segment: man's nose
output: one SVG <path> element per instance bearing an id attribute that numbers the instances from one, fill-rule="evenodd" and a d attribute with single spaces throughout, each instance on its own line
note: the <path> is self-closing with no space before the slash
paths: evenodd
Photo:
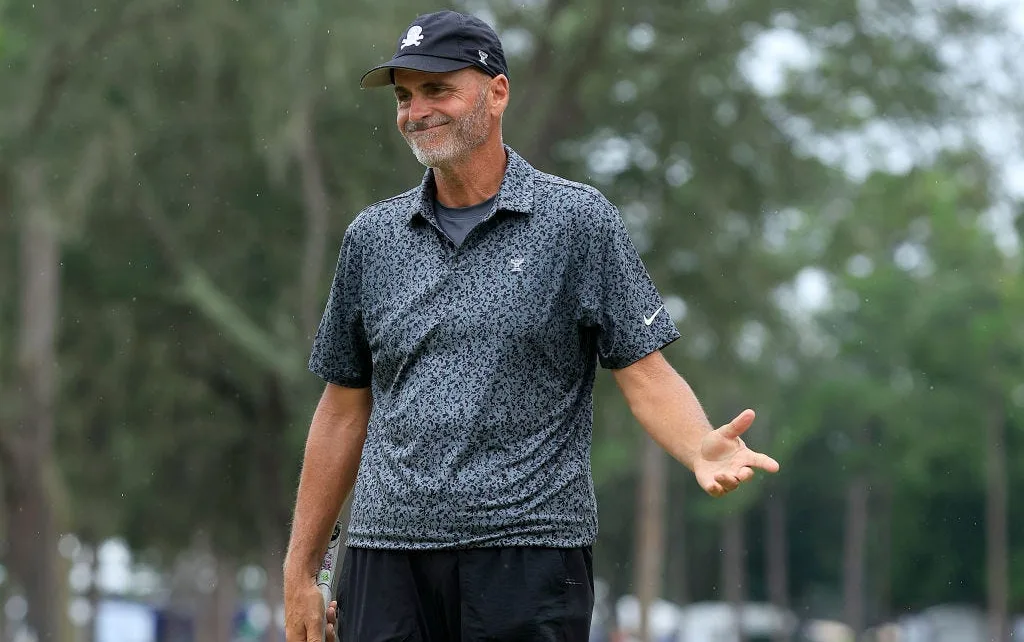
<path id="1" fill-rule="evenodd" d="M 429 116 L 431 112 L 430 111 L 428 101 L 421 97 L 414 96 L 410 99 L 409 112 L 409 119 L 413 121 L 419 121 Z"/>

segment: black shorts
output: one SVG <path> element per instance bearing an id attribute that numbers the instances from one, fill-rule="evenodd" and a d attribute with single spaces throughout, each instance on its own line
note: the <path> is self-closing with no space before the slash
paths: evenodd
<path id="1" fill-rule="evenodd" d="M 584 642 L 588 640 L 594 601 L 592 552 L 590 547 L 570 549 L 510 547 L 435 551 L 392 551 L 348 548 L 345 556 L 338 594 L 341 642 L 548 642 Z"/>

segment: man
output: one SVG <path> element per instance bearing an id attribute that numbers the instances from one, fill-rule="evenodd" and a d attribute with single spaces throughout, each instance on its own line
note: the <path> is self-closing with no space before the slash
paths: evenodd
<path id="1" fill-rule="evenodd" d="M 692 391 L 661 355 L 660 348 L 680 337 L 615 208 L 596 189 L 537 171 L 502 142 L 501 119 L 509 99 L 509 79 L 499 38 L 483 21 L 445 11 L 418 17 L 400 36 L 394 58 L 363 76 L 362 87 L 395 85 L 398 129 L 427 171 L 420 186 L 365 209 L 346 230 L 329 299 L 313 345 L 309 368 L 327 382 L 310 427 L 285 569 L 286 630 L 288 642 L 321 641 L 325 612 L 314 580 L 338 510 L 355 487 L 338 601 L 327 608 L 327 639 L 353 642 L 417 640 L 428 641 L 587 641 L 594 597 L 591 548 L 598 530 L 590 463 L 593 382 L 597 365 L 611 369 L 636 419 L 667 452 L 692 470 L 702 489 L 717 497 L 752 478 L 754 468 L 776 472 L 778 463 L 745 447 L 740 437 L 754 419 L 750 410 L 714 431 Z"/>

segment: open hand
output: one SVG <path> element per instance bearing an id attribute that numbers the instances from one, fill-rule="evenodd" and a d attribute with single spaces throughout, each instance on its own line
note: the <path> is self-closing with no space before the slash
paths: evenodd
<path id="1" fill-rule="evenodd" d="M 748 408 L 729 423 L 707 434 L 702 440 L 700 450 L 694 462 L 694 474 L 700 486 L 711 496 L 719 497 L 737 488 L 740 484 L 753 478 L 755 468 L 774 473 L 778 471 L 780 467 L 776 461 L 767 455 L 750 450 L 740 437 L 753 423 L 756 413 Z"/>

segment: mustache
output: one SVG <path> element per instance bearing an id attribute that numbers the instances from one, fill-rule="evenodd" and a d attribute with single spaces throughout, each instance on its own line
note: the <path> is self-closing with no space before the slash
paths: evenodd
<path id="1" fill-rule="evenodd" d="M 416 121 L 411 120 L 406 123 L 403 129 L 404 133 L 412 133 L 433 127 L 450 123 L 452 119 L 447 117 L 439 116 L 435 116 Z"/>

